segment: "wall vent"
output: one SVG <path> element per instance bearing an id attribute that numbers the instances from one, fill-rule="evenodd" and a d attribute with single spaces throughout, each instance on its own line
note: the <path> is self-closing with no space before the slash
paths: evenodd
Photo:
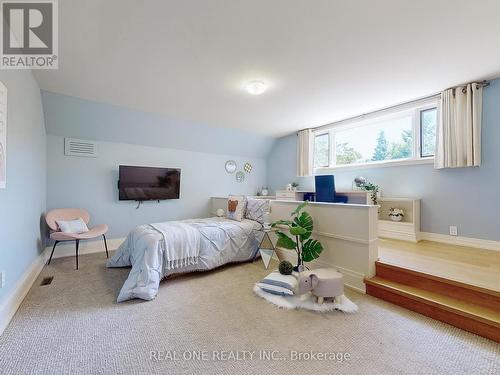
<path id="1" fill-rule="evenodd" d="M 65 138 L 65 156 L 92 157 L 97 157 L 97 146 L 96 142 L 84 140 L 69 138 Z"/>
<path id="2" fill-rule="evenodd" d="M 50 276 L 48 277 L 44 277 L 41 282 L 40 285 L 40 286 L 44 286 L 49 285 L 51 284 L 54 278 L 54 276 Z"/>

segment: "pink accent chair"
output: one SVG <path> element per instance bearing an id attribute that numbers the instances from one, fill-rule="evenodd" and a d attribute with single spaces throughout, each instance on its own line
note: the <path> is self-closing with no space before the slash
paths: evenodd
<path id="1" fill-rule="evenodd" d="M 89 228 L 89 232 L 79 233 L 65 233 L 61 232 L 57 224 L 56 220 L 71 220 L 81 218 L 87 225 L 90 220 L 90 215 L 86 210 L 75 208 L 66 208 L 64 209 L 55 209 L 48 212 L 45 217 L 47 224 L 51 230 L 50 238 L 55 241 L 48 263 L 50 264 L 55 248 L 59 242 L 68 241 L 75 241 L 76 245 L 76 269 L 78 269 L 78 253 L 80 240 L 87 240 L 102 236 L 104 241 L 107 259 L 109 257 L 108 249 L 105 234 L 108 230 L 108 226 L 105 224 L 98 225 L 92 228 Z"/>

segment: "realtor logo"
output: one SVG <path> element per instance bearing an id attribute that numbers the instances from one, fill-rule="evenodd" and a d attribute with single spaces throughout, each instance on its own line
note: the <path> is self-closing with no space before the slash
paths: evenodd
<path id="1" fill-rule="evenodd" d="M 1 38 L 0 69 L 58 69 L 58 33 L 57 0 L 34 0 L 14 1 L 1 1 Z"/>

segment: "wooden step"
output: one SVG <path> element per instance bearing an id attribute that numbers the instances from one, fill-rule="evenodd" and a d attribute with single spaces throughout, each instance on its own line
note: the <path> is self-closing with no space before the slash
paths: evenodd
<path id="1" fill-rule="evenodd" d="M 378 276 L 369 279 L 365 279 L 367 294 L 383 299 L 430 317 L 444 322 L 495 341 L 500 343 L 500 311 L 456 298 L 431 291 L 422 289 L 383 278 Z"/>
<path id="2" fill-rule="evenodd" d="M 386 261 L 376 261 L 376 275 L 381 278 L 417 288 L 423 290 L 436 293 L 489 308 L 495 310 L 500 311 L 500 292 L 480 287 L 433 275 L 391 264 Z"/>

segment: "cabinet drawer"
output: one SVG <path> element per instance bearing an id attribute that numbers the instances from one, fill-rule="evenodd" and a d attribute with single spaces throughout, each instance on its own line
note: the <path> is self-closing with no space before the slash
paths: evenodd
<path id="1" fill-rule="evenodd" d="M 296 198 L 296 192 L 290 191 L 276 191 L 276 199 L 279 200 L 295 200 Z"/>

